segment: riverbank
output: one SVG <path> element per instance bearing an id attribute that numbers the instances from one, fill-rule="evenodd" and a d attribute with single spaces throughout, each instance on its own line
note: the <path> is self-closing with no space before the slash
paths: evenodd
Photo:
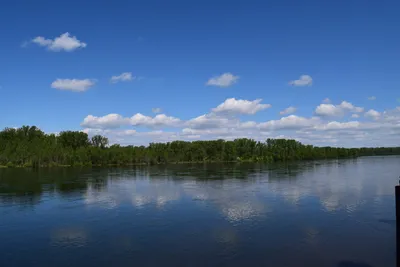
<path id="1" fill-rule="evenodd" d="M 88 134 L 78 131 L 67 131 L 61 132 L 57 135 L 51 134 L 46 134 L 36 127 L 24 126 L 18 129 L 8 128 L 0 132 L 0 166 L 10 168 L 74 167 L 121 166 L 133 166 L 189 163 L 260 162 L 264 163 L 283 162 L 302 160 L 315 160 L 349 158 L 353 158 L 361 156 L 384 155 L 400 155 L 400 147 L 356 148 L 330 147 L 320 147 L 304 144 L 295 140 L 283 139 L 268 139 L 261 141 L 245 138 L 239 138 L 231 141 L 221 139 L 217 140 L 187 141 L 175 141 L 164 143 L 151 143 L 146 146 L 123 146 L 116 144 L 109 145 L 106 137 L 98 135 L 89 138 Z"/>
<path id="2" fill-rule="evenodd" d="M 54 164 L 35 166 L 31 164 L 17 165 L 0 165 L 0 169 L 27 168 L 37 168 L 35 169 L 44 168 L 69 168 L 86 167 L 90 168 L 94 167 L 97 168 L 120 167 L 148 166 L 178 165 L 193 164 L 208 164 L 206 163 L 214 164 L 221 163 L 219 164 L 240 163 L 262 163 L 267 164 L 291 162 L 303 162 L 313 160 L 311 161 L 324 160 L 347 159 L 355 158 L 359 157 L 343 157 L 341 158 L 330 158 L 308 159 L 287 160 L 279 161 L 261 161 L 247 160 L 225 161 L 192 161 L 174 162 L 152 163 L 132 163 L 110 164 L 72 164 L 74 165 L 68 164 Z M 384 156 L 391 156 L 389 155 L 381 155 Z"/>
<path id="3" fill-rule="evenodd" d="M 67 164 L 54 164 L 35 166 L 31 164 L 17 165 L 0 165 L 0 169 L 24 168 L 56 168 L 60 167 L 62 168 L 85 167 L 122 167 L 139 166 L 143 166 L 166 165 L 170 165 L 189 164 L 193 164 L 216 163 L 249 163 L 257 161 L 243 160 L 238 161 L 195 161 L 175 162 L 153 163 L 152 164 L 148 163 L 132 163 L 110 164 L 73 164 L 75 165 Z"/>

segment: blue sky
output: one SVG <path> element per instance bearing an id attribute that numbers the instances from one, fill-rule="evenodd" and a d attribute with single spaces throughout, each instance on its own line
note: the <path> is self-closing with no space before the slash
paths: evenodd
<path id="1" fill-rule="evenodd" d="M 112 142 L 139 144 L 178 139 L 187 140 L 246 137 L 262 140 L 276 137 L 295 138 L 303 142 L 319 145 L 367 146 L 400 144 L 400 81 L 399 77 L 400 69 L 400 18 L 396 12 L 400 7 L 397 1 L 174 1 L 115 1 L 107 3 L 97 3 L 86 1 L 3 1 L 0 11 L 0 29 L 3 47 L 0 51 L 1 128 L 25 125 L 36 125 L 48 133 L 71 129 L 107 135 Z M 158 115 L 151 111 L 156 108 L 160 109 Z"/>

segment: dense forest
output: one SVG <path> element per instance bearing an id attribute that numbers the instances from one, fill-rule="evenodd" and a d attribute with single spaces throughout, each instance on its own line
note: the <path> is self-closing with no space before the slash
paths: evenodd
<path id="1" fill-rule="evenodd" d="M 7 167 L 39 167 L 62 166 L 95 166 L 118 165 L 146 165 L 189 162 L 224 162 L 243 161 L 268 162 L 298 160 L 329 159 L 376 155 L 400 155 L 400 147 L 388 148 L 352 148 L 318 147 L 303 144 L 295 140 L 277 139 L 268 139 L 264 142 L 260 142 L 250 139 L 243 138 L 232 141 L 218 140 L 188 142 L 184 141 L 176 141 L 165 143 L 151 143 L 147 146 L 121 146 L 117 144 L 109 145 L 106 137 L 96 135 L 90 138 L 86 133 L 78 131 L 64 131 L 58 134 L 46 134 L 35 126 L 24 126 L 18 129 L 6 128 L 0 132 L 0 166 Z"/>

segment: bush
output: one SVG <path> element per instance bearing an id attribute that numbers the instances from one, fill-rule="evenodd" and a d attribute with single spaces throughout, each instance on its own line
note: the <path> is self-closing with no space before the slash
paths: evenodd
<path id="1" fill-rule="evenodd" d="M 92 162 L 89 161 L 85 163 L 84 166 L 88 167 L 92 167 Z"/>
<path id="2" fill-rule="evenodd" d="M 16 166 L 11 162 L 9 162 L 6 164 L 7 168 L 13 168 Z"/>
<path id="3" fill-rule="evenodd" d="M 27 162 L 23 164 L 23 167 L 28 168 L 34 167 L 33 166 L 32 162 Z"/>

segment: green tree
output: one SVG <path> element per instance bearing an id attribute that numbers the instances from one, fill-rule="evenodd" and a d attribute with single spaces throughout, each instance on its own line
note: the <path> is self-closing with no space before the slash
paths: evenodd
<path id="1" fill-rule="evenodd" d="M 96 147 L 99 147 L 103 149 L 108 145 L 108 138 L 105 137 L 100 135 L 96 135 L 91 138 L 91 144 Z"/>
<path id="2" fill-rule="evenodd" d="M 182 141 L 176 141 L 165 143 L 151 143 L 147 146 L 122 146 L 115 144 L 108 146 L 108 139 L 100 135 L 95 135 L 89 141 L 88 134 L 78 131 L 63 131 L 59 135 L 51 134 L 46 134 L 34 126 L 23 126 L 17 129 L 11 128 L 6 128 L 0 132 L 0 165 L 11 167 L 15 166 L 38 167 L 64 165 L 77 166 L 87 166 L 145 164 L 161 164 L 183 162 L 203 162 L 212 161 L 216 162 L 227 161 L 251 161 L 264 162 L 319 159 L 330 159 L 377 155 L 400 155 L 400 147 L 357 148 L 317 147 L 310 145 L 305 145 L 295 140 L 277 139 L 268 139 L 264 142 L 258 142 L 252 139 L 242 138 L 232 141 L 218 140 L 186 142 Z"/>

